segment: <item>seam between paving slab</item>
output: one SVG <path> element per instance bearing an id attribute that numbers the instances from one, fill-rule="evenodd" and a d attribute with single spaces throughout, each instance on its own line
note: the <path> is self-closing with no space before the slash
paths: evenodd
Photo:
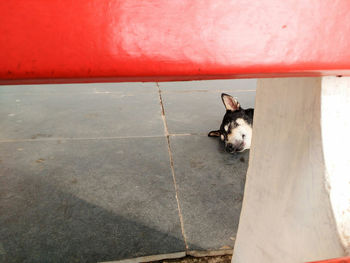
<path id="1" fill-rule="evenodd" d="M 164 107 L 162 99 L 161 90 L 159 86 L 158 81 L 156 84 L 158 88 L 159 97 L 161 109 L 161 113 L 163 121 L 164 127 L 164 131 L 167 141 L 170 165 L 172 174 L 175 191 L 175 197 L 177 202 L 179 217 L 181 228 L 182 233 L 185 245 L 186 253 L 188 249 L 189 248 L 187 243 L 186 236 L 184 228 L 183 216 L 182 215 L 181 208 L 178 196 L 178 187 L 176 181 L 175 173 L 174 168 L 173 156 L 171 151 L 169 133 L 167 124 L 166 120 Z"/>
<path id="2" fill-rule="evenodd" d="M 166 259 L 177 259 L 182 258 L 186 256 L 186 253 L 184 252 L 177 252 L 175 253 L 163 254 L 146 256 L 128 259 L 111 261 L 98 262 L 101 263 L 132 263 L 147 262 L 158 261 Z"/>
<path id="3" fill-rule="evenodd" d="M 207 134 L 201 133 L 168 133 L 168 135 L 147 135 L 143 136 L 139 135 L 133 136 L 123 136 L 101 137 L 58 137 L 42 138 L 30 139 L 32 138 L 14 139 L 0 139 L 0 143 L 21 142 L 35 142 L 56 141 L 71 141 L 92 140 L 111 140 L 120 139 L 141 138 L 161 138 L 169 136 L 170 137 L 192 136 L 207 136 Z"/>
<path id="4" fill-rule="evenodd" d="M 233 251 L 232 249 L 231 250 L 227 250 L 205 251 L 190 251 L 186 253 L 184 252 L 178 252 L 174 253 L 164 254 L 145 256 L 134 258 L 118 260 L 110 261 L 103 261 L 98 263 L 131 263 L 150 262 L 164 260 L 179 259 L 183 258 L 187 256 L 199 257 L 216 256 L 233 255 Z"/>

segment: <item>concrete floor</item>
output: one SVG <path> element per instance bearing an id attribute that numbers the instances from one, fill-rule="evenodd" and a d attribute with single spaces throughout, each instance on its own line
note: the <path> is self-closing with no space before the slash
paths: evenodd
<path id="1" fill-rule="evenodd" d="M 206 137 L 209 130 L 218 129 L 225 111 L 220 98 L 221 91 L 238 97 L 242 107 L 254 107 L 256 80 L 223 80 L 212 81 L 157 83 L 128 83 L 13 86 L 0 86 L 0 262 L 100 262 L 171 253 L 231 250 L 233 246 L 240 212 L 249 152 L 233 155 L 225 153 L 218 140 Z"/>

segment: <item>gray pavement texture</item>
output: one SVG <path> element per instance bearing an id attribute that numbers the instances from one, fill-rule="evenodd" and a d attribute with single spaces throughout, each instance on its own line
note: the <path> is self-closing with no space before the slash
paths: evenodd
<path id="1" fill-rule="evenodd" d="M 109 83 L 53 85 L 0 86 L 0 262 L 100 262 L 179 252 L 228 250 L 233 248 L 241 208 L 249 151 L 234 155 L 226 153 L 218 140 L 206 137 L 208 132 L 219 127 L 225 111 L 220 98 L 221 91 L 237 97 L 243 107 L 254 107 L 256 80 L 245 80 L 229 80 L 147 83 Z"/>

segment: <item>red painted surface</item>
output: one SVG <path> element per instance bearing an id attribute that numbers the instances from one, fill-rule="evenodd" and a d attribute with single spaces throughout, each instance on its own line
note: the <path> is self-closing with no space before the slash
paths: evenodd
<path id="1" fill-rule="evenodd" d="M 267 0 L 263 1 L 249 0 L 178 0 L 174 1 L 158 0 L 23 0 L 0 1 L 0 83 L 40 83 L 108 81 L 150 81 L 250 77 L 289 76 L 309 76 L 335 74 L 350 75 L 350 1 L 346 0 Z"/>
<path id="2" fill-rule="evenodd" d="M 345 258 L 341 258 L 331 259 L 322 261 L 308 262 L 311 263 L 350 263 L 350 257 L 343 257 Z"/>

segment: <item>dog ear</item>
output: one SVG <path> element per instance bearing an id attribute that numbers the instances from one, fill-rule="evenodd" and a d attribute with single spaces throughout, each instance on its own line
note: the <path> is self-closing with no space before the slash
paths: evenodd
<path id="1" fill-rule="evenodd" d="M 238 101 L 236 99 L 229 95 L 224 93 L 222 93 L 221 96 L 223 102 L 226 109 L 226 110 L 235 111 L 240 109 L 240 105 Z"/>
<path id="2" fill-rule="evenodd" d="M 208 135 L 210 137 L 220 137 L 221 133 L 220 130 L 215 130 L 217 131 L 210 131 Z"/>

